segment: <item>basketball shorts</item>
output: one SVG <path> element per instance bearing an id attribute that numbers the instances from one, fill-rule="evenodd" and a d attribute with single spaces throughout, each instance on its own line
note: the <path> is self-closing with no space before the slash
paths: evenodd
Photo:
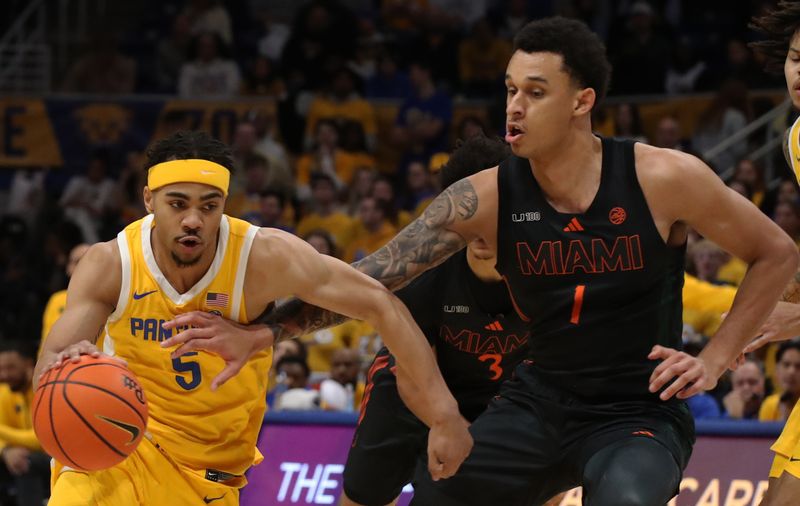
<path id="1" fill-rule="evenodd" d="M 785 471 L 796 478 L 800 479 L 800 403 L 797 403 L 793 409 L 781 434 L 770 449 L 776 454 L 769 475 L 770 478 L 779 478 Z"/>
<path id="2" fill-rule="evenodd" d="M 223 483 L 211 481 L 205 478 L 205 472 L 194 471 L 184 468 L 171 459 L 167 453 L 146 437 L 131 455 L 121 463 L 106 470 L 91 472 L 80 472 L 64 466 L 55 466 L 61 472 L 54 477 L 49 506 L 104 506 L 137 505 L 142 506 L 208 504 L 215 506 L 239 506 L 239 488 L 246 484 L 245 477 L 237 477 Z"/>
<path id="3" fill-rule="evenodd" d="M 417 472 L 414 480 L 415 494 L 412 506 L 454 506 L 481 505 L 526 506 L 543 504 L 558 493 L 583 484 L 586 493 L 599 493 L 600 483 L 591 483 L 589 464 L 594 456 L 608 455 L 621 448 L 624 454 L 657 453 L 663 466 L 654 472 L 641 462 L 607 460 L 608 468 L 622 468 L 624 472 L 635 476 L 626 483 L 637 483 L 637 487 L 665 490 L 662 505 L 678 492 L 681 475 L 688 462 L 694 441 L 694 423 L 685 403 L 666 404 L 657 400 L 598 402 L 578 397 L 545 381 L 536 374 L 535 367 L 522 364 L 516 368 L 515 377 L 506 382 L 488 408 L 469 428 L 475 442 L 472 452 L 454 477 L 433 482 L 427 472 Z"/>
<path id="4" fill-rule="evenodd" d="M 360 418 L 348 456 L 343 476 L 343 489 L 349 499 L 365 506 L 382 506 L 392 502 L 412 479 L 419 455 L 426 450 L 428 428 L 405 405 L 397 391 L 396 378 L 387 365 L 373 375 L 367 386 Z"/>

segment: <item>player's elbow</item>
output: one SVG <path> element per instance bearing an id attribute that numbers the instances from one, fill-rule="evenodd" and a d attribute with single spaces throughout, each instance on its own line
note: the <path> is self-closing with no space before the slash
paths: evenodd
<path id="1" fill-rule="evenodd" d="M 389 324 L 393 317 L 397 316 L 403 307 L 402 302 L 387 289 L 381 285 L 374 287 L 370 292 L 368 299 L 369 302 L 363 307 L 364 317 L 363 319 L 369 322 L 380 332 L 381 328 Z"/>
<path id="2" fill-rule="evenodd" d="M 797 271 L 800 264 L 800 253 L 797 244 L 787 235 L 783 234 L 775 239 L 774 243 L 769 249 L 774 261 L 782 271 L 787 273 L 787 279 Z"/>

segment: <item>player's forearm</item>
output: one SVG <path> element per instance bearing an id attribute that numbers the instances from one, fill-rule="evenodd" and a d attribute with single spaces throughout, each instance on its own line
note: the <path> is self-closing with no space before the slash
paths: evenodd
<path id="1" fill-rule="evenodd" d="M 798 264 L 797 251 L 783 247 L 779 247 L 759 258 L 751 264 L 739 288 L 730 312 L 713 338 L 699 356 L 704 361 L 711 366 L 711 371 L 719 377 L 750 340 L 754 338 L 759 328 L 773 309 L 788 279 L 796 272 Z"/>
<path id="2" fill-rule="evenodd" d="M 396 371 L 398 393 L 405 404 L 419 419 L 429 427 L 434 423 L 435 414 L 430 412 L 430 407 L 425 401 L 422 394 L 421 389 L 405 371 L 399 364 Z"/>
<path id="3" fill-rule="evenodd" d="M 297 298 L 291 298 L 279 304 L 273 309 L 257 320 L 271 330 L 275 342 L 297 337 L 346 322 L 351 318 L 307 303 Z"/>
<path id="4" fill-rule="evenodd" d="M 405 385 L 403 398 L 409 400 L 407 404 L 414 414 L 426 423 L 429 427 L 449 417 L 458 415 L 458 405 L 449 390 L 440 372 L 430 345 L 406 308 L 399 300 L 395 300 L 384 308 L 370 320 L 397 361 L 398 368 L 413 385 Z"/>

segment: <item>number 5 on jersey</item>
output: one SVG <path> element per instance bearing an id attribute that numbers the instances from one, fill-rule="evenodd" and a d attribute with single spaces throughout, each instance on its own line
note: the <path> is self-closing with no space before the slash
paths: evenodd
<path id="1" fill-rule="evenodd" d="M 197 361 L 183 360 L 188 357 L 192 357 L 198 355 L 198 352 L 188 352 L 185 354 L 172 360 L 173 369 L 179 373 L 189 373 L 189 379 L 183 374 L 176 374 L 175 379 L 179 386 L 186 390 L 192 390 L 199 386 L 201 379 L 201 372 L 200 365 Z"/>

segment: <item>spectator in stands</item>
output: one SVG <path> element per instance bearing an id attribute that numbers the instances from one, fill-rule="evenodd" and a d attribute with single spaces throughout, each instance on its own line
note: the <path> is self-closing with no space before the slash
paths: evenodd
<path id="1" fill-rule="evenodd" d="M 288 197 L 294 196 L 294 182 L 288 167 L 283 164 L 271 164 L 268 156 L 259 149 L 256 125 L 250 121 L 242 121 L 237 124 L 231 146 L 236 170 L 232 173 L 230 194 L 242 191 L 247 185 L 247 164 L 264 163 L 268 172 L 265 177 L 264 185 L 282 192 Z"/>
<path id="2" fill-rule="evenodd" d="M 457 131 L 457 139 L 464 141 L 477 136 L 485 136 L 486 127 L 480 117 L 471 114 L 463 117 L 458 124 Z"/>
<path id="3" fill-rule="evenodd" d="M 286 202 L 285 196 L 280 192 L 268 189 L 260 192 L 259 205 L 259 209 L 245 213 L 242 218 L 257 226 L 275 228 L 293 233 L 294 229 L 284 221 Z"/>
<path id="4" fill-rule="evenodd" d="M 714 243 L 706 239 L 703 239 L 694 243 L 688 248 L 687 255 L 687 267 L 686 271 L 701 280 L 714 284 L 722 284 L 718 278 L 718 273 L 720 269 L 728 260 L 728 254 Z"/>
<path id="5" fill-rule="evenodd" d="M 334 352 L 331 362 L 330 378 L 322 381 L 320 385 L 320 404 L 323 409 L 337 411 L 357 411 L 361 403 L 364 393 L 365 385 L 359 378 L 361 363 L 358 351 L 350 348 L 343 348 Z"/>
<path id="6" fill-rule="evenodd" d="M 75 175 L 69 180 L 59 201 L 66 217 L 80 228 L 86 242 L 93 243 L 100 241 L 100 228 L 107 213 L 115 208 L 116 187 L 114 181 L 106 177 L 108 160 L 102 153 L 95 153 L 90 160 L 85 175 Z"/>
<path id="7" fill-rule="evenodd" d="M 359 207 L 357 226 L 353 239 L 345 250 L 344 260 L 349 263 L 360 260 L 377 250 L 395 236 L 399 229 L 388 220 L 391 213 L 391 203 L 373 196 L 364 198 Z"/>
<path id="8" fill-rule="evenodd" d="M 32 379 L 36 357 L 33 343 L 24 343 L 13 341 L 1 341 L 0 346 L 0 412 L 0 456 L 8 474 L 3 473 L 15 486 L 17 498 L 17 504 L 21 506 L 41 506 L 49 495 L 48 490 L 50 471 L 50 457 L 43 452 L 33 429 L 31 411 L 33 398 Z"/>
<path id="9" fill-rule="evenodd" d="M 428 15 L 430 22 L 437 26 L 446 27 L 456 32 L 467 32 L 486 15 L 488 4 L 487 0 L 428 0 Z"/>
<path id="10" fill-rule="evenodd" d="M 343 122 L 339 130 L 340 134 L 340 147 L 352 157 L 353 163 L 356 167 L 376 168 L 377 164 L 375 157 L 368 152 L 367 142 L 367 138 L 361 123 L 352 120 L 348 120 Z"/>
<path id="11" fill-rule="evenodd" d="M 776 356 L 776 362 L 777 392 L 771 395 L 764 400 L 759 411 L 759 421 L 785 421 L 800 397 L 800 341 L 795 340 L 782 343 L 778 349 Z"/>
<path id="12" fill-rule="evenodd" d="M 304 237 L 313 230 L 320 229 L 327 231 L 335 238 L 337 249 L 346 250 L 352 240 L 355 226 L 353 220 L 339 209 L 337 201 L 337 191 L 334 179 L 329 175 L 322 173 L 312 173 L 310 179 L 311 199 L 309 203 L 313 211 L 304 217 L 298 224 L 296 231 L 299 236 Z"/>
<path id="13" fill-rule="evenodd" d="M 798 189 L 797 183 L 793 177 L 784 178 L 779 185 L 777 195 L 777 202 L 797 202 L 800 198 L 800 192 Z"/>
<path id="14" fill-rule="evenodd" d="M 395 56 L 390 51 L 384 51 L 378 56 L 376 73 L 366 81 L 366 97 L 373 98 L 401 99 L 411 95 L 412 91 L 411 83 L 407 74 L 399 69 Z"/>
<path id="15" fill-rule="evenodd" d="M 211 33 L 217 35 L 226 45 L 230 46 L 233 42 L 232 25 L 230 15 L 225 7 L 216 0 L 190 0 L 181 14 L 188 19 L 191 29 L 191 34 L 196 35 L 207 33 Z"/>
<path id="16" fill-rule="evenodd" d="M 644 133 L 638 107 L 635 103 L 620 103 L 614 110 L 614 134 L 616 137 L 628 139 L 644 143 L 649 143 Z"/>
<path id="17" fill-rule="evenodd" d="M 174 20 L 170 36 L 160 40 L 156 49 L 155 65 L 156 69 L 156 79 L 160 91 L 171 93 L 176 91 L 180 72 L 190 48 L 192 37 L 190 19 L 185 15 L 177 15 Z"/>
<path id="18" fill-rule="evenodd" d="M 427 167 L 422 162 L 411 162 L 406 169 L 405 189 L 400 207 L 414 215 L 422 202 L 428 202 L 435 196 L 437 192 L 434 186 L 431 175 Z"/>
<path id="19" fill-rule="evenodd" d="M 272 60 L 264 56 L 258 56 L 252 63 L 242 88 L 242 94 L 249 95 L 272 97 L 281 100 L 285 98 L 287 93 L 285 84 L 278 73 Z"/>
<path id="20" fill-rule="evenodd" d="M 193 39 L 190 51 L 192 60 L 182 65 L 179 77 L 178 90 L 180 96 L 184 98 L 193 98 L 214 97 L 219 98 L 236 96 L 240 92 L 241 82 L 241 76 L 237 64 L 227 56 L 227 50 L 218 34 L 214 33 L 201 33 Z"/>
<path id="21" fill-rule="evenodd" d="M 529 11 L 530 2 L 526 0 L 508 0 L 506 9 L 500 10 L 498 35 L 510 41 L 525 24 L 533 18 Z"/>
<path id="22" fill-rule="evenodd" d="M 143 164 L 143 153 L 139 151 L 132 151 L 127 153 L 124 167 L 122 169 L 116 182 L 116 197 L 120 214 L 120 222 L 115 228 L 123 227 L 145 216 L 147 212 L 144 206 L 142 196 L 142 189 L 146 184 L 147 175 L 146 171 L 142 170 Z"/>
<path id="23" fill-rule="evenodd" d="M 258 53 L 276 62 L 280 60 L 284 48 L 290 36 L 290 28 L 287 24 L 283 23 L 278 20 L 268 12 L 255 13 L 260 17 L 263 24 L 263 29 L 261 37 L 258 42 Z"/>
<path id="24" fill-rule="evenodd" d="M 242 167 L 245 177 L 245 181 L 243 189 L 238 187 L 232 190 L 226 202 L 225 213 L 240 218 L 247 214 L 258 210 L 260 206 L 260 194 L 268 187 L 267 182 L 269 167 L 267 159 L 258 153 L 252 153 L 245 158 L 243 162 Z"/>
<path id="25" fill-rule="evenodd" d="M 763 166 L 755 161 L 748 158 L 744 158 L 739 160 L 735 167 L 733 179 L 744 183 L 748 185 L 752 191 L 750 199 L 755 205 L 763 210 L 765 203 L 765 198 L 767 193 L 766 182 L 764 174 Z"/>
<path id="26" fill-rule="evenodd" d="M 788 235 L 794 239 L 796 243 L 800 246 L 800 202 L 795 201 L 793 202 L 781 202 L 776 205 L 773 219 Z"/>
<path id="27" fill-rule="evenodd" d="M 50 297 L 46 305 L 42 319 L 42 332 L 39 347 L 40 349 L 52 327 L 63 312 L 66 304 L 67 292 L 66 288 L 53 293 Z M 67 278 L 70 278 L 78 263 L 89 248 L 90 244 L 82 243 L 73 247 L 69 253 L 69 255 L 65 270 Z"/>
<path id="28" fill-rule="evenodd" d="M 757 419 L 759 411 L 765 395 L 765 377 L 762 363 L 752 359 L 748 359 L 731 373 L 732 390 L 723 398 L 724 416 L 733 419 Z"/>
<path id="29" fill-rule="evenodd" d="M 686 37 L 682 37 L 672 48 L 672 57 L 666 73 L 666 79 L 664 87 L 667 94 L 674 95 L 694 92 L 701 88 L 703 79 L 707 73 L 708 66 L 705 61 L 700 60 L 695 54 L 694 47 L 690 40 Z"/>
<path id="30" fill-rule="evenodd" d="M 318 121 L 322 119 L 330 119 L 340 125 L 349 120 L 359 123 L 365 132 L 368 149 L 373 149 L 375 145 L 377 129 L 374 110 L 371 104 L 362 98 L 356 90 L 356 77 L 352 71 L 346 67 L 340 67 L 329 76 L 330 86 L 326 92 L 318 95 L 313 99 L 308 112 L 305 135 L 305 146 L 310 149 L 314 142 L 314 134 Z"/>
<path id="31" fill-rule="evenodd" d="M 463 90 L 467 95 L 472 97 L 491 96 L 502 86 L 502 77 L 505 73 L 505 68 L 511 54 L 511 45 L 507 40 L 497 37 L 494 27 L 484 17 L 474 23 L 469 36 L 461 41 L 458 48 L 459 78 Z"/>
<path id="32" fill-rule="evenodd" d="M 657 124 L 655 136 L 653 140 L 653 145 L 657 147 L 671 149 L 686 152 L 690 151 L 688 144 L 683 138 L 680 124 L 677 119 L 672 116 L 664 116 L 659 120 Z"/>
<path id="33" fill-rule="evenodd" d="M 105 94 L 118 94 L 133 93 L 136 82 L 136 65 L 133 60 L 119 52 L 115 35 L 111 31 L 102 30 L 95 33 L 89 42 L 89 50 L 71 66 L 67 72 L 63 85 L 64 91 L 82 93 Z"/>
<path id="34" fill-rule="evenodd" d="M 267 405 L 277 411 L 288 411 L 313 410 L 319 408 L 319 393 L 309 388 L 310 370 L 304 358 L 297 356 L 284 356 L 276 365 L 276 382 L 274 387 L 267 395 Z"/>
<path id="35" fill-rule="evenodd" d="M 317 122 L 313 150 L 303 155 L 298 159 L 295 178 L 298 185 L 299 195 L 304 200 L 307 196 L 306 187 L 309 183 L 311 175 L 315 173 L 325 174 L 333 180 L 338 190 L 350 184 L 356 169 L 365 162 L 365 157 L 358 153 L 354 154 L 339 148 L 339 131 L 332 119 L 322 119 Z"/>
<path id="36" fill-rule="evenodd" d="M 411 63 L 410 75 L 414 93 L 404 101 L 399 110 L 392 134 L 392 140 L 397 147 L 406 151 L 409 156 L 428 159 L 435 152 L 442 151 L 446 148 L 448 127 L 452 119 L 452 102 L 449 96 L 442 91 L 438 90 L 433 81 L 429 64 L 421 61 Z"/>
<path id="37" fill-rule="evenodd" d="M 615 94 L 663 93 L 667 66 L 670 59 L 670 43 L 656 25 L 657 19 L 652 7 L 647 1 L 637 1 L 630 5 L 624 29 L 612 33 L 609 42 L 609 54 L 614 70 L 611 89 Z"/>
<path id="38" fill-rule="evenodd" d="M 354 216 L 357 214 L 359 205 L 362 199 L 370 194 L 373 183 L 378 176 L 377 172 L 373 169 L 366 167 L 359 167 L 356 171 L 348 188 L 347 203 L 347 215 Z"/>
<path id="39" fill-rule="evenodd" d="M 331 234 L 326 231 L 320 229 L 312 230 L 302 238 L 313 247 L 321 254 L 339 258 L 339 255 L 336 243 Z"/>
<path id="40" fill-rule="evenodd" d="M 723 68 L 719 73 L 722 79 L 734 79 L 744 82 L 749 89 L 756 89 L 766 87 L 771 85 L 775 85 L 775 81 L 770 79 L 769 75 L 763 71 L 763 65 L 755 61 L 752 50 L 750 49 L 745 41 L 739 38 L 735 38 L 728 41 L 726 55 L 727 59 Z"/>
<path id="41" fill-rule="evenodd" d="M 705 158 L 704 152 L 716 146 L 746 126 L 752 114 L 748 99 L 746 86 L 740 81 L 732 81 L 725 82 L 710 104 L 702 114 L 699 119 L 692 141 L 693 148 Z M 723 172 L 734 166 L 736 162 L 746 154 L 748 146 L 746 140 L 734 144 L 721 153 L 707 160 L 712 167 L 719 173 Z"/>
<path id="42" fill-rule="evenodd" d="M 23 220 L 29 229 L 33 227 L 39 218 L 44 203 L 45 191 L 44 185 L 45 181 L 46 169 L 41 168 L 19 169 L 14 172 L 4 214 L 13 215 Z"/>
<path id="43" fill-rule="evenodd" d="M 749 200 L 752 200 L 753 195 L 753 191 L 751 186 L 747 183 L 743 181 L 735 179 L 731 179 L 725 184 L 730 188 Z"/>
<path id="44" fill-rule="evenodd" d="M 251 122 L 255 128 L 257 141 L 256 139 L 255 150 L 265 156 L 268 160 L 271 166 L 275 167 L 282 173 L 291 174 L 289 158 L 284 145 L 276 139 L 276 118 L 274 112 L 261 109 L 256 109 L 249 112 L 247 116 L 249 122 Z"/>

